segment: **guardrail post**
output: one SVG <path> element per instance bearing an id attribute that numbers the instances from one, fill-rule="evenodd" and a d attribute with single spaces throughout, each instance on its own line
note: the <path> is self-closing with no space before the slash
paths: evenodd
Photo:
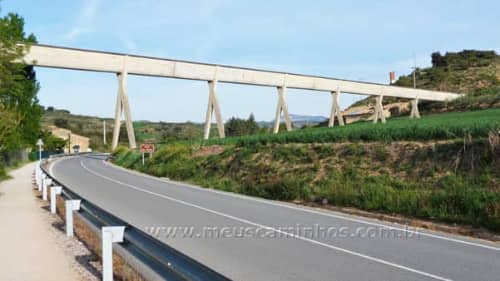
<path id="1" fill-rule="evenodd" d="M 38 186 L 38 191 L 41 192 L 42 190 L 43 185 L 46 178 L 46 176 L 42 171 L 41 176 L 40 182 Z"/>
<path id="2" fill-rule="evenodd" d="M 73 229 L 73 211 L 78 211 L 80 208 L 81 200 L 66 200 L 65 203 L 65 207 L 66 227 L 66 235 L 69 237 L 73 237 L 74 232 Z"/>
<path id="3" fill-rule="evenodd" d="M 125 227 L 123 226 L 113 226 L 109 227 L 102 227 L 102 267 L 103 265 L 102 272 L 102 281 L 113 281 L 113 257 L 112 244 L 116 242 L 119 243 L 123 242 L 124 233 Z"/>
<path id="4" fill-rule="evenodd" d="M 37 166 L 36 175 L 36 181 L 37 187 L 40 183 L 41 179 L 41 170 L 39 166 Z"/>
<path id="5" fill-rule="evenodd" d="M 50 210 L 52 214 L 55 214 L 56 212 L 56 195 L 60 195 L 62 192 L 62 186 L 53 186 L 51 187 L 50 196 Z"/>
<path id="6" fill-rule="evenodd" d="M 39 164 L 36 164 L 35 169 L 35 184 L 38 185 L 39 185 L 40 177 L 41 170 Z"/>
<path id="7" fill-rule="evenodd" d="M 46 178 L 48 179 L 44 180 L 44 184 L 42 186 L 42 198 L 45 202 L 46 201 L 48 200 L 47 196 L 48 198 L 48 192 L 47 188 L 52 184 L 52 179 Z"/>

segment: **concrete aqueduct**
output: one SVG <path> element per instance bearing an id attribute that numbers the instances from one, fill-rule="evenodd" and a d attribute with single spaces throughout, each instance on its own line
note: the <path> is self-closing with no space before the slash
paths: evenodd
<path id="1" fill-rule="evenodd" d="M 217 84 L 220 82 L 277 87 L 278 99 L 274 127 L 274 133 L 278 132 L 281 116 L 283 114 L 288 132 L 293 128 L 290 120 L 286 99 L 286 88 L 322 91 L 332 93 L 332 103 L 329 126 L 333 126 L 335 118 L 339 119 L 339 124 L 344 125 L 338 101 L 341 93 L 347 93 L 372 96 L 376 96 L 375 115 L 374 123 L 378 121 L 385 122 L 382 103 L 384 96 L 405 98 L 411 100 L 412 109 L 411 117 L 419 118 L 418 105 L 418 100 L 442 101 L 451 100 L 461 96 L 455 93 L 425 90 L 392 86 L 380 84 L 346 80 L 317 76 L 297 74 L 239 67 L 151 57 L 53 46 L 35 44 L 28 48 L 24 58 L 26 64 L 42 67 L 116 73 L 118 82 L 118 89 L 112 145 L 113 150 L 118 146 L 119 134 L 122 115 L 124 113 L 130 148 L 137 148 L 132 123 L 131 112 L 127 94 L 127 74 L 136 75 L 174 78 L 207 81 L 209 86 L 208 105 L 206 115 L 204 138 L 208 140 L 212 119 L 212 114 L 215 114 L 219 136 L 224 138 L 224 125 L 217 97 Z"/>

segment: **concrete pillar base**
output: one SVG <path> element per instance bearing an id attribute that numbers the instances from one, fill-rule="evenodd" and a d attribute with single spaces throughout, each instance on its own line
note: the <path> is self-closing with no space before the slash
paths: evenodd
<path id="1" fill-rule="evenodd" d="M 419 109 L 418 108 L 418 102 L 419 102 L 418 98 L 417 98 L 410 101 L 411 105 L 411 109 L 410 118 L 412 119 L 414 118 L 419 119 L 420 117 Z"/>
<path id="2" fill-rule="evenodd" d="M 292 125 L 288 110 L 288 108 L 285 96 L 286 92 L 286 86 L 276 88 L 278 89 L 278 101 L 276 111 L 275 122 L 273 132 L 275 134 L 279 132 L 279 128 L 281 120 L 281 113 L 283 112 L 284 117 L 287 131 L 291 131 L 292 129 Z"/>
<path id="3" fill-rule="evenodd" d="M 383 95 L 378 95 L 380 96 L 376 96 L 376 100 L 375 111 L 373 121 L 373 123 L 377 123 L 380 118 L 381 123 L 386 123 L 386 119 L 385 116 L 382 102 L 383 100 Z"/>
<path id="4" fill-rule="evenodd" d="M 118 145 L 119 141 L 119 136 L 121 124 L 121 117 L 124 112 L 129 143 L 129 147 L 133 149 L 137 148 L 134 130 L 132 120 L 130 107 L 128 99 L 127 90 L 127 85 L 126 85 L 128 73 L 127 72 L 127 57 L 125 55 L 123 65 L 123 71 L 117 74 L 118 80 L 118 89 L 116 105 L 115 112 L 115 121 L 113 133 L 112 150 L 115 150 Z"/>
<path id="5" fill-rule="evenodd" d="M 211 126 L 212 118 L 212 113 L 215 113 L 218 131 L 220 139 L 225 137 L 224 121 L 223 123 L 221 112 L 216 93 L 217 85 L 217 80 L 213 80 L 208 82 L 209 88 L 209 96 L 207 109 L 205 125 L 204 134 L 204 138 L 205 140 L 209 138 Z"/>
<path id="6" fill-rule="evenodd" d="M 339 102 L 340 90 L 338 89 L 335 91 L 331 91 L 332 97 L 332 106 L 329 120 L 328 127 L 333 127 L 334 125 L 335 117 L 337 117 L 340 126 L 344 126 L 344 120 L 340 109 Z"/>

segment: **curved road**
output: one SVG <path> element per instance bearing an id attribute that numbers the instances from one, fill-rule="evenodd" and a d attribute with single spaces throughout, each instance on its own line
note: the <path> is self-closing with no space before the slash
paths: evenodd
<path id="1" fill-rule="evenodd" d="M 403 226 L 332 212 L 300 207 L 285 203 L 259 199 L 201 188 L 142 175 L 112 166 L 96 156 L 82 156 L 55 161 L 50 168 L 52 175 L 83 197 L 133 225 L 147 231 L 164 242 L 234 280 L 377 280 L 500 280 L 500 248 L 499 244 L 445 234 L 404 228 Z"/>

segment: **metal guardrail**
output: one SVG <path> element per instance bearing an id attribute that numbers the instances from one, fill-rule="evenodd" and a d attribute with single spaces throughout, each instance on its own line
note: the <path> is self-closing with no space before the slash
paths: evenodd
<path id="1" fill-rule="evenodd" d="M 42 170 L 53 182 L 56 185 L 62 186 L 62 195 L 65 200 L 81 200 L 81 204 L 79 214 L 98 229 L 107 226 L 125 226 L 124 241 L 119 245 L 165 280 L 205 280 L 226 281 L 230 279 L 204 265 L 142 231 L 99 207 L 82 197 L 48 173 L 46 167 L 42 165 Z"/>

